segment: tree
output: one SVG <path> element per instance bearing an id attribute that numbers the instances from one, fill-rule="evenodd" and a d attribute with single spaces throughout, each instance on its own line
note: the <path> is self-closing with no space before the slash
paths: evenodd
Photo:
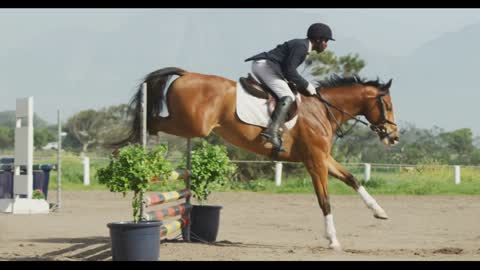
<path id="1" fill-rule="evenodd" d="M 78 140 L 72 133 L 68 132 L 65 132 L 68 134 L 63 138 L 62 139 L 62 148 L 69 151 L 73 151 L 75 152 L 80 150 L 81 148 L 82 150 L 82 145 Z M 69 131 L 68 127 L 65 126 L 65 130 Z"/>
<path id="2" fill-rule="evenodd" d="M 14 146 L 14 133 L 13 128 L 8 128 L 10 127 L 0 125 L 0 148 L 4 149 L 5 148 L 13 148 Z"/>
<path id="3" fill-rule="evenodd" d="M 273 167 L 272 163 L 237 163 L 236 178 L 239 181 L 244 182 L 268 176 L 273 172 Z M 217 145 L 225 145 L 227 150 L 228 155 L 231 160 L 246 160 L 267 161 L 271 160 L 269 158 L 244 150 L 238 147 L 231 144 L 225 142 L 221 137 L 214 133 L 212 133 L 204 139 L 210 144 Z M 194 148 L 201 147 L 203 141 L 203 140 L 194 141 Z M 283 171 L 288 172 L 289 168 L 285 166 Z"/>
<path id="4" fill-rule="evenodd" d="M 465 164 L 470 162 L 470 155 L 474 152 L 475 148 L 473 144 L 473 136 L 472 131 L 468 128 L 463 128 L 450 132 L 446 132 L 439 135 L 441 139 L 445 146 L 449 149 L 452 154 L 450 155 L 451 161 L 456 160 L 454 161 L 460 162 Z"/>
<path id="5" fill-rule="evenodd" d="M 305 63 L 306 68 L 309 68 L 311 75 L 318 77 L 324 77 L 333 74 L 339 74 L 343 76 L 350 76 L 358 74 L 365 66 L 366 64 L 364 60 L 360 58 L 358 54 L 349 54 L 345 56 L 338 57 L 331 51 L 328 50 L 320 53 L 313 51 L 307 56 Z"/>
<path id="6" fill-rule="evenodd" d="M 16 111 L 2 111 L 4 112 L 0 112 L 0 125 L 6 126 L 8 127 L 15 128 L 16 124 Z M 48 125 L 47 121 L 46 121 L 40 117 L 34 112 L 33 118 L 33 122 L 34 128 L 42 128 L 48 126 Z M 27 124 L 22 124 L 25 125 Z"/>
<path id="7" fill-rule="evenodd" d="M 55 140 L 56 137 L 54 133 L 46 127 L 40 128 L 34 128 L 34 148 L 40 148 L 49 142 Z M 0 125 L 0 148 L 14 148 L 14 135 L 15 129 L 6 126 Z"/>
<path id="8" fill-rule="evenodd" d="M 56 140 L 56 135 L 49 130 L 49 128 L 35 128 L 34 131 L 34 147 L 38 149 L 44 146 L 49 142 Z"/>
<path id="9" fill-rule="evenodd" d="M 90 145 L 92 145 L 98 142 L 98 136 L 103 128 L 104 120 L 103 114 L 100 114 L 94 110 L 91 109 L 82 111 L 69 118 L 67 122 L 66 127 L 69 131 L 82 145 L 82 153 L 85 153 Z"/>
<path id="10" fill-rule="evenodd" d="M 321 79 L 333 74 L 339 74 L 346 77 L 356 75 L 365 67 L 365 61 L 360 58 L 358 54 L 353 55 L 349 54 L 345 56 L 338 57 L 331 51 L 328 50 L 321 53 L 313 51 L 309 54 L 305 62 L 305 66 L 309 69 L 310 74 L 318 79 Z M 333 150 L 334 157 L 340 160 L 349 161 L 357 161 L 362 158 L 361 150 L 372 136 L 367 129 L 359 129 L 359 127 L 353 127 L 355 120 L 349 120 L 340 127 L 343 131 L 350 131 L 347 136 L 343 137 L 343 142 L 339 141 L 340 144 L 335 146 Z"/>
<path id="11" fill-rule="evenodd" d="M 128 129 L 129 125 L 129 121 L 133 120 L 133 116 L 130 112 L 127 104 L 122 104 L 115 106 L 110 106 L 102 109 L 97 112 L 102 117 L 103 127 L 98 135 L 98 144 L 106 144 L 112 142 L 118 141 L 120 137 L 124 135 Z"/>
<path id="12" fill-rule="evenodd" d="M 363 151 L 365 147 L 372 144 L 372 142 L 375 138 L 375 134 L 371 132 L 369 128 L 362 126 L 356 126 L 347 135 L 336 142 L 332 150 L 332 154 L 338 161 L 345 162 L 357 162 L 361 161 L 364 157 L 364 151 Z"/>
<path id="13" fill-rule="evenodd" d="M 476 166 L 480 165 L 480 149 L 476 148 L 475 149 L 472 153 L 471 156 L 470 164 L 473 165 L 478 165 Z"/>
<path id="14" fill-rule="evenodd" d="M 124 134 L 128 127 L 128 121 L 133 120 L 126 104 L 122 104 L 120 105 L 103 108 L 98 111 L 92 109 L 81 111 L 70 118 L 65 125 L 70 134 L 82 145 L 82 152 L 85 153 L 90 146 L 100 146 L 118 140 L 119 136 L 120 135 Z M 66 140 L 70 145 L 74 145 L 72 138 L 67 136 Z"/>

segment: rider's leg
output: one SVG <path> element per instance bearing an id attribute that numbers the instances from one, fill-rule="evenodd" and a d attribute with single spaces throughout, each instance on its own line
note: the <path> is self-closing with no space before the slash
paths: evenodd
<path id="1" fill-rule="evenodd" d="M 276 106 L 272 114 L 271 121 L 269 125 L 266 129 L 261 132 L 261 135 L 271 142 L 274 149 L 280 152 L 285 150 L 282 147 L 282 142 L 281 137 L 279 133 L 279 129 L 284 123 L 291 105 L 295 101 L 289 96 L 283 96 L 276 104 Z"/>
<path id="2" fill-rule="evenodd" d="M 285 96 L 290 96 L 295 101 L 295 96 L 292 92 L 286 80 L 279 74 L 277 72 L 271 65 L 276 65 L 265 60 L 258 60 L 252 62 L 252 72 L 255 77 L 263 83 L 267 85 L 274 93 L 278 99 L 280 99 Z"/>
<path id="3" fill-rule="evenodd" d="M 282 141 L 279 135 L 279 129 L 285 121 L 289 110 L 295 99 L 295 97 L 290 89 L 290 88 L 285 80 L 279 76 L 265 60 L 254 61 L 252 65 L 252 71 L 256 77 L 269 87 L 274 93 L 278 97 L 278 101 L 272 115 L 270 125 L 260 134 L 272 143 L 273 148 L 277 151 L 285 151 L 282 147 Z"/>

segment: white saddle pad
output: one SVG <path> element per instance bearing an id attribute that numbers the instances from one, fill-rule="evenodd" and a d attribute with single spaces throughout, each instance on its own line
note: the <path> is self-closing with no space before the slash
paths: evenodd
<path id="1" fill-rule="evenodd" d="M 271 112 L 268 107 L 267 100 L 255 97 L 247 93 L 239 82 L 237 82 L 236 93 L 236 112 L 239 118 L 244 122 L 248 124 L 256 125 L 262 127 L 267 127 L 271 120 Z M 290 129 L 297 123 L 298 113 L 295 117 L 288 121 L 284 124 L 287 129 Z M 297 93 L 296 98 L 299 101 L 301 95 Z"/>

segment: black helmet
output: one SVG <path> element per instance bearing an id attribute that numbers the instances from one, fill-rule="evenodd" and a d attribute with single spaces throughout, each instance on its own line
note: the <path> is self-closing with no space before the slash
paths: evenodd
<path id="1" fill-rule="evenodd" d="M 321 23 L 316 23 L 311 25 L 308 29 L 307 36 L 310 39 L 316 39 L 327 38 L 327 39 L 335 41 L 332 36 L 332 32 L 329 26 L 325 24 Z"/>

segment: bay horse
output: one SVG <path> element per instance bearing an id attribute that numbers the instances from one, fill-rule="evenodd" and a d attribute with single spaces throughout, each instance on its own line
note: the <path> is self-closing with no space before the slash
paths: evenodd
<path id="1" fill-rule="evenodd" d="M 389 92 L 392 80 L 385 84 L 375 81 L 365 81 L 356 76 L 347 78 L 337 76 L 320 82 L 321 87 L 317 88 L 317 96 L 302 96 L 302 102 L 298 110 L 297 124 L 282 134 L 285 152 L 281 152 L 274 158 L 278 160 L 303 163 L 311 177 L 320 208 L 324 215 L 325 227 L 325 236 L 329 241 L 329 248 L 340 250 L 341 246 L 337 238 L 328 193 L 328 174 L 342 181 L 359 193 L 366 206 L 373 211 L 374 217 L 387 220 L 388 215 L 352 174 L 335 160 L 331 155 L 331 150 L 335 133 L 341 124 L 358 115 L 363 115 L 370 123 L 370 127 L 378 134 L 381 141 L 386 145 L 396 144 L 399 140 L 398 130 L 394 120 L 393 106 Z M 133 97 L 129 105 L 135 114 L 128 136 L 122 142 L 139 142 L 141 134 L 141 85 L 147 83 L 147 131 L 153 135 L 162 132 L 187 138 L 205 137 L 214 132 L 228 142 L 240 148 L 272 158 L 272 149 L 265 146 L 264 141 L 259 135 L 263 128 L 242 122 L 236 115 L 236 82 L 219 76 L 190 72 L 174 67 L 169 67 L 154 71 L 146 76 Z M 170 113 L 168 117 L 158 116 L 160 103 L 166 98 Z M 164 91 L 173 75 L 179 76 L 170 83 L 166 97 Z M 365 121 L 357 120 L 369 125 Z"/>

